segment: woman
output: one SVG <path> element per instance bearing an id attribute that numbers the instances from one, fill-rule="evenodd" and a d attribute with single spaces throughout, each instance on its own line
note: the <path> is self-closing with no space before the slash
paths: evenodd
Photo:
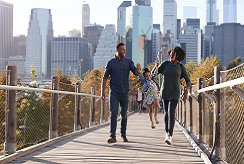
<path id="1" fill-rule="evenodd" d="M 182 98 L 184 102 L 185 101 L 187 97 L 188 91 L 191 86 L 191 83 L 188 74 L 184 65 L 179 62 L 183 61 L 185 58 L 185 51 L 181 48 L 176 46 L 172 49 L 170 49 L 167 53 L 168 58 L 169 57 L 170 61 L 166 61 L 161 64 L 158 69 L 158 73 L 161 73 L 163 76 L 162 88 L 161 93 L 160 91 L 164 104 L 164 113 L 165 129 L 166 133 L 165 142 L 170 145 L 171 143 L 173 132 L 175 121 L 175 110 L 180 97 L 180 78 L 184 78 L 187 84 L 187 87 Z"/>

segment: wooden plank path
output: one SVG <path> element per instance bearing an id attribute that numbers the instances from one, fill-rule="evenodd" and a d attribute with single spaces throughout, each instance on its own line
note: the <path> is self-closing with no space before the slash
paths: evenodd
<path id="1" fill-rule="evenodd" d="M 61 141 L 35 152 L 22 157 L 11 162 L 12 164 L 27 163 L 45 163 L 49 164 L 70 163 L 114 163 L 137 163 L 144 164 L 151 163 L 176 164 L 201 164 L 205 161 L 199 156 L 185 136 L 183 132 L 176 126 L 174 132 L 172 145 L 167 145 L 164 141 L 165 134 L 164 127 L 163 114 L 159 112 L 158 118 L 160 122 L 156 127 L 156 129 L 151 129 L 150 127 L 148 113 L 135 113 L 128 117 L 127 133 L 128 143 L 124 143 L 120 137 L 120 121 L 118 122 L 117 129 L 117 144 L 108 144 L 107 140 L 109 137 L 109 125 L 90 131 L 78 135 Z"/>

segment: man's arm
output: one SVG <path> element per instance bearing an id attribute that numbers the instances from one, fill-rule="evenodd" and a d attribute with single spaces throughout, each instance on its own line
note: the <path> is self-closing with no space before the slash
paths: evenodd
<path id="1" fill-rule="evenodd" d="M 108 80 L 103 78 L 102 80 L 101 91 L 101 97 L 103 101 L 105 98 L 105 93 L 107 81 Z"/>

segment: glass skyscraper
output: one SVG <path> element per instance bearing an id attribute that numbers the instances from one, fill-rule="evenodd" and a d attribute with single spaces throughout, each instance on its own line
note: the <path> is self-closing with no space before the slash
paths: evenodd
<path id="1" fill-rule="evenodd" d="M 81 31 L 82 37 L 84 34 L 84 27 L 90 24 L 90 9 L 89 4 L 83 4 L 82 9 L 82 26 Z"/>
<path id="2" fill-rule="evenodd" d="M 4 2 L 0 0 L 0 70 L 6 69 L 5 68 L 7 64 L 7 59 L 12 55 L 12 51 L 13 39 L 13 5 L 9 3 Z"/>
<path id="3" fill-rule="evenodd" d="M 236 23 L 237 21 L 237 0 L 223 0 L 223 23 Z"/>
<path id="4" fill-rule="evenodd" d="M 139 5 L 137 6 L 133 6 L 128 8 L 126 15 L 127 16 L 126 21 L 126 43 L 127 51 L 126 56 L 134 61 L 134 63 L 140 63 L 142 67 L 143 68 L 147 66 L 147 64 L 152 62 L 152 40 L 151 38 L 153 26 L 153 17 L 152 19 L 153 10 L 151 6 L 143 6 Z"/>
<path id="5" fill-rule="evenodd" d="M 163 22 L 163 35 L 167 34 L 169 29 L 172 36 L 172 40 L 168 47 L 169 49 L 174 47 L 175 45 L 175 41 L 177 37 L 177 4 L 175 0 L 164 0 L 164 5 Z"/>
<path id="6" fill-rule="evenodd" d="M 219 10 L 217 10 L 217 4 L 216 6 L 217 0 L 207 0 L 206 3 L 206 20 L 207 24 L 209 22 L 216 22 L 214 23 L 219 24 Z"/>
<path id="7" fill-rule="evenodd" d="M 26 74 L 29 74 L 33 63 L 33 68 L 35 68 L 36 72 L 39 76 L 50 78 L 51 76 L 51 41 L 53 37 L 53 27 L 51 11 L 50 9 L 35 8 L 31 10 L 31 14 L 29 23 L 28 34 L 26 40 Z"/>

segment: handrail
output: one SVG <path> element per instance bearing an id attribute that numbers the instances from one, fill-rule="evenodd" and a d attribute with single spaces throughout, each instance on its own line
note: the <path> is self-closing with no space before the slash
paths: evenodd
<path id="1" fill-rule="evenodd" d="M 240 77 L 242 78 L 239 78 L 229 81 L 218 84 L 204 88 L 201 89 L 191 93 L 192 95 L 202 93 L 208 91 L 217 90 L 215 89 L 220 89 L 228 87 L 231 87 L 237 85 L 244 84 L 244 77 Z"/>
<path id="2" fill-rule="evenodd" d="M 22 87 L 14 86 L 4 85 L 0 85 L 0 89 L 15 90 L 33 91 L 42 92 L 54 93 L 63 94 L 79 95 L 82 96 L 89 96 L 94 97 L 101 98 L 101 96 L 95 95 L 84 93 L 80 93 L 65 91 L 52 90 L 46 89 L 32 88 Z"/>

